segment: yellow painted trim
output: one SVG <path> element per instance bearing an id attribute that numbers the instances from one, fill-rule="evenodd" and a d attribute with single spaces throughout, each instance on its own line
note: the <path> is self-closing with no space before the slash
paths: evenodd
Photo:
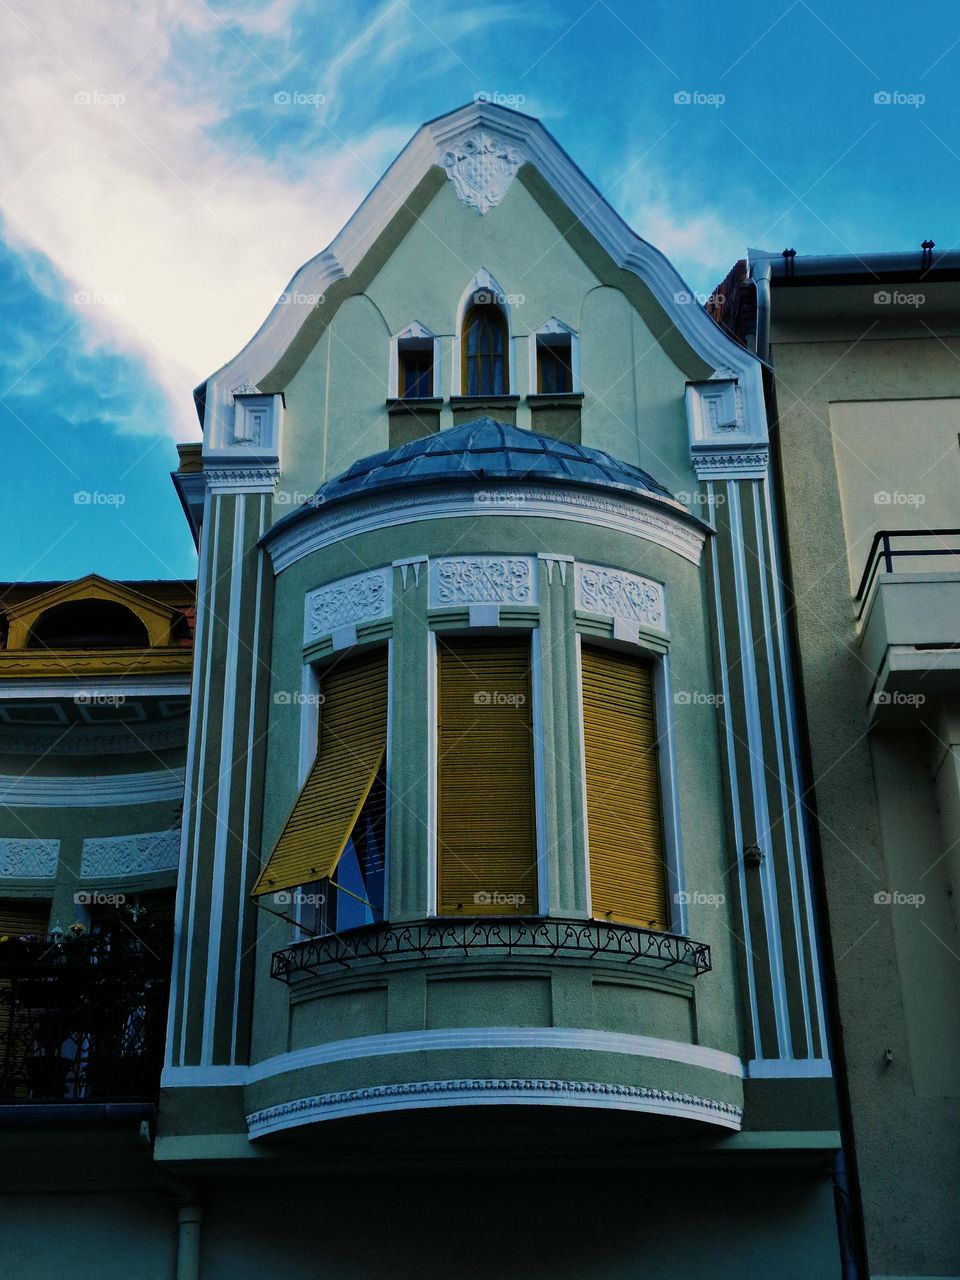
<path id="1" fill-rule="evenodd" d="M 163 646 L 149 649 L 114 648 L 101 650 L 82 650 L 12 649 L 0 650 L 0 678 L 28 679 L 49 677 L 86 679 L 98 676 L 132 676 L 191 672 L 194 653 L 191 648 Z"/>
<path id="2" fill-rule="evenodd" d="M 23 602 L 7 610 L 8 630 L 7 650 L 25 649 L 32 629 L 39 617 L 50 608 L 63 603 L 88 599 L 99 599 L 124 605 L 140 619 L 147 631 L 151 647 L 168 645 L 176 610 L 160 604 L 125 586 L 105 579 L 95 574 L 59 586 Z"/>

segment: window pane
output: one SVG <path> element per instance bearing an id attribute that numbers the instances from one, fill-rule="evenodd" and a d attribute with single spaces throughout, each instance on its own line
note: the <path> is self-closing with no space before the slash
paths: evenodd
<path id="1" fill-rule="evenodd" d="M 464 375 L 463 384 L 467 395 L 479 396 L 502 395 L 508 392 L 508 381 L 506 371 L 506 327 L 504 315 L 497 306 L 484 305 L 471 308 L 466 317 L 463 345 L 464 349 Z"/>
<path id="2" fill-rule="evenodd" d="M 433 395 L 433 349 L 413 349 L 400 347 L 400 378 L 399 393 L 402 398 L 426 398 Z"/>
<path id="3" fill-rule="evenodd" d="M 538 391 L 543 394 L 566 394 L 573 391 L 571 341 L 568 335 L 556 338 L 544 339 L 538 337 L 537 344 L 538 376 Z"/>

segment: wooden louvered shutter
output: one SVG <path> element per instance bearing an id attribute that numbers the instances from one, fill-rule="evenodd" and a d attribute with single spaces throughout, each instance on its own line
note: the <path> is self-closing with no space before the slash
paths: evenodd
<path id="1" fill-rule="evenodd" d="M 336 867 L 385 756 L 387 736 L 387 655 L 381 650 L 372 655 L 349 659 L 337 664 L 322 680 L 318 755 L 277 843 L 253 889 L 254 896 L 282 890 L 329 877 Z"/>
<path id="2" fill-rule="evenodd" d="M 538 908 L 530 664 L 530 646 L 525 640 L 497 639 L 443 641 L 439 644 L 438 751 L 438 912 L 442 915 L 490 915 L 535 914 Z"/>
<path id="3" fill-rule="evenodd" d="M 668 926 L 654 693 L 651 664 L 624 654 L 584 644 L 582 651 L 582 684 L 587 815 L 592 916 L 661 930 Z"/>

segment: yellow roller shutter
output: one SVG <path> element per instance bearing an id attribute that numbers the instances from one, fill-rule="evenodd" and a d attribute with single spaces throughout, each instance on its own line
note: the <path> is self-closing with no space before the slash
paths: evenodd
<path id="1" fill-rule="evenodd" d="M 593 917 L 660 929 L 668 926 L 654 695 L 651 664 L 604 648 L 584 645 L 582 651 L 583 706 L 586 792 L 592 907 Z"/>
<path id="2" fill-rule="evenodd" d="M 24 899 L 5 899 L 0 902 L 0 938 L 7 936 L 12 939 L 35 933 L 41 940 L 46 938 L 49 924 L 50 902 Z"/>
<path id="3" fill-rule="evenodd" d="M 318 757 L 301 791 L 277 843 L 253 890 L 254 896 L 282 890 L 329 877 L 335 869 L 384 758 L 387 734 L 387 660 L 383 650 L 373 655 L 342 661 L 322 679 Z"/>
<path id="4" fill-rule="evenodd" d="M 24 1065 L 24 1060 L 32 1050 L 32 1037 L 36 1016 L 34 1012 L 21 1006 L 18 1011 L 16 1034 L 10 1044 L 13 1022 L 11 1006 L 8 1002 L 12 984 L 8 979 L 0 979 L 0 1073 L 2 1073 L 5 1096 L 22 1099 L 29 1095 Z M 16 958 L 14 939 L 34 933 L 40 940 L 47 939 L 51 903 L 44 901 L 7 899 L 0 902 L 0 938 L 7 937 L 12 941 L 0 944 L 4 950 L 0 953 L 7 958 Z"/>
<path id="5" fill-rule="evenodd" d="M 535 914 L 537 910 L 537 865 L 534 808 L 533 748 L 529 644 L 525 640 L 498 639 L 442 641 L 439 645 L 438 750 L 438 912 L 443 915 L 484 915 Z"/>

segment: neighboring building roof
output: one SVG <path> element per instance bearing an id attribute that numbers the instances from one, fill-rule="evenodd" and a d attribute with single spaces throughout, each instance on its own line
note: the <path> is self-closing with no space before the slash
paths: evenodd
<path id="1" fill-rule="evenodd" d="M 345 472 L 326 482 L 307 503 L 276 524 L 275 529 L 297 519 L 302 513 L 390 489 L 456 482 L 486 482 L 496 480 L 551 482 L 623 491 L 675 502 L 668 490 L 643 470 L 596 449 L 555 439 L 484 416 L 461 426 L 433 434 L 354 462 Z"/>

